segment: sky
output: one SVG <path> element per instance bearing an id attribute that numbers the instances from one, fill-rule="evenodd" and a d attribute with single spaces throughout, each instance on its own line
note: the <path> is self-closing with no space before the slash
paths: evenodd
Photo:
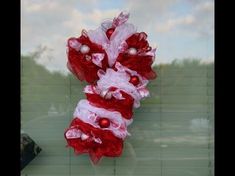
<path id="1" fill-rule="evenodd" d="M 67 39 L 71 37 L 79 37 L 83 28 L 87 30 L 98 28 L 102 21 L 108 19 L 112 19 L 122 11 L 126 11 L 130 13 L 130 17 L 128 22 L 134 24 L 139 32 L 145 31 L 148 35 L 148 41 L 153 48 L 157 48 L 155 62 L 154 64 L 169 63 L 175 59 L 194 58 L 199 59 L 203 62 L 214 62 L 214 0 L 21 0 L 21 54 L 26 55 L 35 51 L 40 50 L 44 51 L 37 61 L 38 63 L 44 65 L 49 71 L 59 71 L 63 73 L 69 73 L 65 63 L 67 62 L 66 47 Z"/>

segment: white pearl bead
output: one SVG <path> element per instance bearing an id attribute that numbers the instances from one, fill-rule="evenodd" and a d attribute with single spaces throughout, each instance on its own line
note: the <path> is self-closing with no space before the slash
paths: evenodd
<path id="1" fill-rule="evenodd" d="M 80 49 L 80 52 L 84 54 L 88 53 L 90 50 L 90 48 L 86 45 L 82 45 Z"/>
<path id="2" fill-rule="evenodd" d="M 136 55 L 137 54 L 137 50 L 134 48 L 129 48 L 128 53 L 131 55 Z"/>
<path id="3" fill-rule="evenodd" d="M 87 140 L 85 139 L 89 138 L 89 136 L 83 133 L 82 132 L 81 139 L 82 140 Z"/>

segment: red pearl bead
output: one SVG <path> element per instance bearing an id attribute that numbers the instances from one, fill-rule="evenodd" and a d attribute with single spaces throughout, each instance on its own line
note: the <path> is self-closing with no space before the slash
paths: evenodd
<path id="1" fill-rule="evenodd" d="M 100 118 L 99 121 L 99 126 L 102 128 L 108 128 L 110 126 L 110 122 L 109 119 L 105 118 Z"/>
<path id="2" fill-rule="evenodd" d="M 116 28 L 109 28 L 106 32 L 106 36 L 107 36 L 109 40 L 111 36 L 115 29 Z"/>
<path id="3" fill-rule="evenodd" d="M 139 84 L 139 78 L 137 76 L 133 76 L 131 77 L 129 82 L 136 86 L 137 85 Z"/>

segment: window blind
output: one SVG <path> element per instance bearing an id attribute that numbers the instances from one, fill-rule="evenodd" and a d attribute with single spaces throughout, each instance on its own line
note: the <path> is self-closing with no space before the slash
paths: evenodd
<path id="1" fill-rule="evenodd" d="M 75 156 L 72 149 L 66 148 L 66 142 L 63 136 L 64 131 L 70 122 L 72 117 L 73 111 L 78 101 L 84 97 L 82 90 L 86 84 L 79 81 L 72 75 L 64 75 L 57 72 L 50 72 L 44 66 L 37 64 L 33 58 L 26 56 L 22 56 L 21 61 L 21 126 L 24 131 L 29 134 L 36 143 L 42 148 L 42 152 L 27 166 L 21 172 L 21 176 L 32 175 L 60 175 L 64 175 L 68 176 L 73 175 L 119 175 L 126 176 L 130 175 L 153 176 L 187 176 L 192 175 L 203 176 L 214 175 L 214 83 L 214 63 L 202 64 L 196 61 L 187 59 L 181 62 L 173 62 L 170 64 L 161 64 L 155 67 L 158 77 L 156 80 L 151 81 L 148 87 L 150 91 L 151 97 L 147 98 L 141 102 L 141 107 L 134 110 L 134 120 L 132 125 L 128 128 L 131 135 L 125 142 L 122 156 L 118 158 L 103 158 L 100 164 L 96 166 L 92 166 L 87 155 Z"/>

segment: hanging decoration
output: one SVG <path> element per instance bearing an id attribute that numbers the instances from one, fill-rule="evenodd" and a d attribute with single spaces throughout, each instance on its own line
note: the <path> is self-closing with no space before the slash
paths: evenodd
<path id="1" fill-rule="evenodd" d="M 67 48 L 68 61 L 67 64 L 68 69 L 80 80 L 89 83 L 83 90 L 87 98 L 79 101 L 73 115 L 73 119 L 70 125 L 66 130 L 64 135 L 69 147 L 73 147 L 76 154 L 88 153 L 93 163 L 97 164 L 100 159 L 104 156 L 109 157 L 117 157 L 122 154 L 123 146 L 123 142 L 129 134 L 127 128 L 133 122 L 133 108 L 138 108 L 140 105 L 140 100 L 149 96 L 149 92 L 146 87 L 149 81 L 156 78 L 156 74 L 152 69 L 152 63 L 154 62 L 156 49 L 151 48 L 147 40 L 147 34 L 144 32 L 137 32 L 136 28 L 133 24 L 127 23 L 129 17 L 129 13 L 121 12 L 117 17 L 112 20 L 104 21 L 98 29 L 87 31 L 83 30 L 80 37 L 76 38 L 75 37 L 68 39 Z"/>

